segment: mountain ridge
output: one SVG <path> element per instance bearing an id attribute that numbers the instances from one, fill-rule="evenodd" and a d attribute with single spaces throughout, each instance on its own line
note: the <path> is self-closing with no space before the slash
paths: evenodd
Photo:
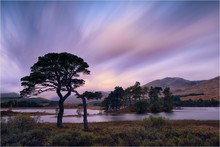
<path id="1" fill-rule="evenodd" d="M 173 94 L 174 95 L 180 95 L 183 97 L 180 99 L 185 100 L 192 99 L 196 100 L 197 99 L 219 99 L 219 76 L 216 77 L 208 80 L 204 80 L 192 81 L 177 77 L 168 77 L 150 82 L 142 86 L 145 87 L 160 87 L 164 88 L 166 87 L 170 87 L 171 91 Z"/>
<path id="2" fill-rule="evenodd" d="M 6 97 L 4 98 L 9 97 L 20 97 L 20 95 L 18 93 L 14 92 L 10 92 L 6 93 L 0 93 L 0 98 Z"/>
<path id="3" fill-rule="evenodd" d="M 160 87 L 164 88 L 166 87 L 170 87 L 172 93 L 175 95 L 181 96 L 182 101 L 183 100 L 194 99 L 192 100 L 200 99 L 200 98 L 205 100 L 206 99 L 215 99 L 219 100 L 219 82 L 220 76 L 217 76 L 217 77 L 207 80 L 202 80 L 192 81 L 179 77 L 166 77 L 162 79 L 158 79 L 150 82 L 142 86 L 143 87 Z M 14 92 L 9 92 L 11 93 L 1 93 L 1 98 L 3 97 L 7 98 L 14 97 L 19 97 L 19 94 L 18 94 Z M 73 96 L 70 96 L 66 101 L 66 103 L 81 103 L 81 99 L 78 99 Z M 103 94 L 103 98 L 107 97 L 110 92 L 108 91 L 99 91 Z M 53 98 L 52 98 L 49 100 L 55 101 L 59 100 L 58 96 Z M 91 100 L 89 101 L 92 102 L 93 100 Z M 98 100 L 99 101 L 102 101 L 103 99 L 102 100 Z M 93 101 L 98 101 L 96 100 L 95 100 Z"/>

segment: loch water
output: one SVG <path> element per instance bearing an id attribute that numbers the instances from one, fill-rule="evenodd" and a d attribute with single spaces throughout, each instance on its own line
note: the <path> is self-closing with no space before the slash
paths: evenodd
<path id="1" fill-rule="evenodd" d="M 120 114 L 106 114 L 101 110 L 92 110 L 88 109 L 88 121 L 91 122 L 101 122 L 116 121 L 137 120 L 141 120 L 150 116 L 150 115 L 159 117 L 163 117 L 167 118 L 171 120 L 185 120 L 183 119 L 190 120 L 220 120 L 219 111 L 220 111 L 220 107 L 183 107 L 180 109 L 175 109 L 171 112 L 167 113 L 164 112 L 156 113 L 134 114 L 136 113 Z M 81 116 L 70 116 L 73 115 L 77 115 L 77 109 L 65 109 L 64 113 L 63 122 L 76 123 L 82 123 L 83 121 L 83 117 Z M 14 112 L 37 112 L 56 113 L 56 109 L 13 109 Z M 44 115 L 40 116 L 40 121 L 43 122 L 54 122 L 58 121 L 56 115 Z"/>

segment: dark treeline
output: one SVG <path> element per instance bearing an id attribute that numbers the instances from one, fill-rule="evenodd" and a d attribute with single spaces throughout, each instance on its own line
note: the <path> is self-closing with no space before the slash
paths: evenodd
<path id="1" fill-rule="evenodd" d="M 2 108 L 7 107 L 45 107 L 56 106 L 58 105 L 58 101 L 50 101 L 46 102 L 42 101 L 42 102 L 31 100 L 33 99 L 25 99 L 21 100 L 12 100 L 1 102 L 1 106 Z"/>
<path id="2" fill-rule="evenodd" d="M 102 102 L 102 106 L 104 106 L 106 111 L 117 111 L 123 108 L 135 107 L 135 111 L 138 113 L 143 113 L 147 111 L 156 112 L 164 111 L 168 112 L 172 110 L 173 108 L 173 97 L 170 91 L 170 90 L 169 86 L 163 89 L 160 87 L 149 87 L 151 88 L 145 87 L 141 87 L 140 83 L 136 82 L 134 85 L 124 89 L 121 87 L 115 87 L 114 91 L 111 91 L 107 98 Z"/>
<path id="3" fill-rule="evenodd" d="M 191 99 L 183 101 L 180 100 L 181 97 L 179 96 L 174 96 L 174 103 L 176 107 L 218 107 L 219 105 L 219 101 L 217 100 L 212 99 L 210 100 L 202 100 L 204 99 L 193 100 Z"/>

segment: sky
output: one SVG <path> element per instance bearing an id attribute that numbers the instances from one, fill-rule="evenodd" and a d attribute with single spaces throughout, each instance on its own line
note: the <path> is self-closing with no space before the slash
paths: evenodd
<path id="1" fill-rule="evenodd" d="M 108 91 L 113 90 L 115 86 L 121 86 L 124 88 L 133 85 L 137 80 L 143 85 L 154 80 L 169 77 L 181 77 L 190 80 L 202 80 L 209 79 L 219 76 L 219 1 L 111 1 L 37 1 L 1 1 L 1 21 L 0 60 L 1 92 L 18 92 L 22 90 L 20 78 L 29 75 L 31 66 L 38 61 L 38 57 L 53 52 L 66 52 L 74 54 L 82 58 L 88 63 L 91 74 L 83 77 L 86 82 L 84 86 L 78 89 L 80 91 L 89 90 Z"/>

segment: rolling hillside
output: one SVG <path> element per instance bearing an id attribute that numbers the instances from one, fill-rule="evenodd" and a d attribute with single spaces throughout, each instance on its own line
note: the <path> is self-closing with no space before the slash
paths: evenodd
<path id="1" fill-rule="evenodd" d="M 219 79 L 220 77 L 216 77 L 216 78 L 211 79 L 203 82 L 197 85 L 192 86 L 187 88 L 184 90 L 180 92 L 175 93 L 178 95 L 183 95 L 197 93 L 202 93 L 205 95 L 191 96 L 184 97 L 181 99 L 185 100 L 190 99 L 200 99 L 198 98 L 207 99 L 219 99 Z"/>
<path id="2" fill-rule="evenodd" d="M 22 98 L 18 95 L 20 94 L 12 93 L 3 93 L 5 94 L 1 94 L 0 103 L 1 101 L 1 107 L 8 107 L 12 105 L 14 107 L 38 107 L 49 106 L 53 106 L 58 105 L 58 102 L 57 101 L 53 101 L 43 98 L 39 97 L 29 98 Z"/>
<path id="3" fill-rule="evenodd" d="M 0 94 L 0 98 L 17 98 L 21 96 L 17 93 L 13 92 L 9 93 L 2 93 Z"/>
<path id="4" fill-rule="evenodd" d="M 174 95 L 179 95 L 183 96 L 180 98 L 183 100 L 194 99 L 194 100 L 202 98 L 203 99 L 219 99 L 219 75 L 218 77 L 208 80 L 195 81 L 191 81 L 180 78 L 165 78 L 160 80 L 156 80 L 149 83 L 143 86 L 151 87 L 151 86 L 155 87 L 156 86 L 164 88 L 166 87 L 170 87 L 173 94 Z"/>

